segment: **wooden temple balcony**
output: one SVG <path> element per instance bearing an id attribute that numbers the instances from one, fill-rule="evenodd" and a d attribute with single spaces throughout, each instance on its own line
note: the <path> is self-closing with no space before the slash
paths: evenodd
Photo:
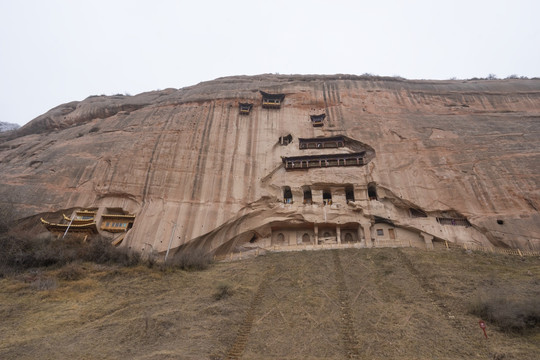
<path id="1" fill-rule="evenodd" d="M 299 147 L 301 150 L 310 149 L 316 149 L 337 148 L 344 147 L 345 142 L 343 136 L 335 136 L 337 137 L 311 138 L 299 138 Z"/>
<path id="2" fill-rule="evenodd" d="M 309 156 L 283 157 L 282 158 L 286 170 L 291 170 L 315 168 L 346 166 L 361 166 L 365 165 L 364 157 L 366 153 L 365 151 L 357 153 L 337 154 L 313 155 Z"/>
<path id="3" fill-rule="evenodd" d="M 242 115 L 249 115 L 253 105 L 252 103 L 239 103 L 239 114 Z"/>
<path id="4" fill-rule="evenodd" d="M 260 92 L 262 96 L 262 107 L 265 108 L 274 109 L 278 109 L 280 108 L 285 96 L 285 94 L 272 94 L 261 91 Z"/>
<path id="5" fill-rule="evenodd" d="M 135 215 L 131 214 L 103 214 L 102 217 L 101 230 L 115 233 L 116 232 L 124 232 L 128 230 L 132 227 L 135 217 Z"/>

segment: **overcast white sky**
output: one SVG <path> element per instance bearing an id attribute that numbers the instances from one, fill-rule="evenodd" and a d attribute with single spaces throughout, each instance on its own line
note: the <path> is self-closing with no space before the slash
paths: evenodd
<path id="1" fill-rule="evenodd" d="M 169 87 L 178 88 L 224 76 L 269 73 L 292 74 L 358 74 L 369 73 L 386 76 L 398 75 L 410 79 L 438 79 L 484 77 L 491 73 L 503 78 L 513 74 L 531 77 L 540 77 L 540 1 L 532 0 L 413 0 L 329 1 L 307 0 L 224 1 L 108 0 L 0 0 L 0 121 L 23 124 L 61 103 L 82 99 L 95 94 L 136 93 Z"/>

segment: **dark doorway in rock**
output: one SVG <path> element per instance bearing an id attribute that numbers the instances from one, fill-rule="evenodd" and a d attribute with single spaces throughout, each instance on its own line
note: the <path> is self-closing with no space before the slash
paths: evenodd
<path id="1" fill-rule="evenodd" d="M 369 200 L 378 200 L 377 192 L 376 188 L 376 184 L 373 182 L 372 182 L 368 184 L 368 194 Z"/>
<path id="2" fill-rule="evenodd" d="M 330 190 L 323 190 L 323 205 L 331 205 L 332 203 L 332 196 Z"/>
<path id="3" fill-rule="evenodd" d="M 303 192 L 304 204 L 312 204 L 312 192 L 310 188 L 309 187 L 305 187 Z"/>
<path id="4" fill-rule="evenodd" d="M 253 235 L 249 242 L 251 243 L 255 243 L 256 239 L 257 241 L 257 236 L 258 235 L 254 234 Z"/>
<path id="5" fill-rule="evenodd" d="M 279 233 L 277 236 L 277 243 L 282 244 L 285 242 L 285 238 L 283 233 Z"/>
<path id="6" fill-rule="evenodd" d="M 353 238 L 351 234 L 352 233 L 346 233 L 345 235 L 344 242 L 347 243 L 351 243 L 353 242 Z"/>
<path id="7" fill-rule="evenodd" d="M 346 201 L 348 204 L 351 200 L 353 202 L 355 201 L 354 192 L 354 188 L 351 186 L 347 186 L 345 189 Z"/>
<path id="8" fill-rule="evenodd" d="M 307 244 L 311 243 L 311 239 L 308 233 L 304 233 L 302 237 L 302 243 Z"/>
<path id="9" fill-rule="evenodd" d="M 292 204 L 293 202 L 293 197 L 292 192 L 290 187 L 287 186 L 283 188 L 283 193 L 284 203 L 288 204 Z"/>

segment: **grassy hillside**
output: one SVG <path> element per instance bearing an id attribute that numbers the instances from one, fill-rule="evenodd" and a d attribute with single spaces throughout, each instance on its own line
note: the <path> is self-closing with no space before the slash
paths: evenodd
<path id="1" fill-rule="evenodd" d="M 364 359 L 536 359 L 540 350 L 538 315 L 540 292 L 540 259 L 446 250 L 425 251 L 413 249 L 351 249 L 341 250 L 270 254 L 243 261 L 213 264 L 208 270 L 194 272 L 144 267 L 124 267 L 79 263 L 21 273 L 0 280 L 0 359 L 119 359 L 216 359 L 227 358 L 260 359 L 329 359 L 355 358 Z M 484 338 L 476 316 L 470 311 L 486 315 L 488 340 Z"/>

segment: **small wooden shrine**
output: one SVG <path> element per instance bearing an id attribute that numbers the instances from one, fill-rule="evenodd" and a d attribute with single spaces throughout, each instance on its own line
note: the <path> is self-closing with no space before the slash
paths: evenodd
<path id="1" fill-rule="evenodd" d="M 253 105 L 252 103 L 239 103 L 239 114 L 242 115 L 249 115 Z"/>
<path id="2" fill-rule="evenodd" d="M 324 120 L 326 116 L 326 114 L 321 114 L 319 115 L 311 115 L 310 117 L 313 127 L 322 127 L 324 124 Z"/>
<path id="3" fill-rule="evenodd" d="M 285 96 L 285 94 L 272 94 L 261 91 L 260 92 L 262 96 L 262 106 L 263 108 L 274 109 L 278 109 L 280 108 Z"/>

